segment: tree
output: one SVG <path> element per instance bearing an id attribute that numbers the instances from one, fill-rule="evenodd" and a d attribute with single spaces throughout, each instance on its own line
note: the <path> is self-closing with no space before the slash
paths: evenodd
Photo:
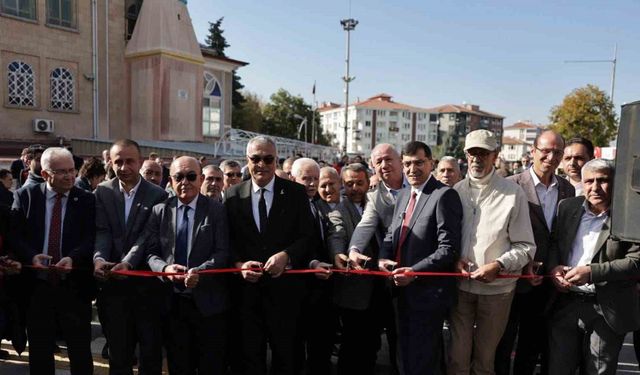
<path id="1" fill-rule="evenodd" d="M 243 95 L 245 99 L 239 106 L 239 107 L 233 114 L 233 127 L 254 132 L 261 132 L 263 121 L 262 108 L 265 106 L 256 93 L 245 92 Z"/>
<path id="2" fill-rule="evenodd" d="M 215 51 L 219 56 L 226 57 L 225 53 L 225 49 L 230 46 L 227 42 L 224 35 L 224 31 L 221 27 L 224 17 L 220 17 L 216 22 L 209 22 L 209 33 L 205 41 L 207 47 Z M 240 91 L 245 87 L 241 82 L 241 77 L 233 70 L 232 79 L 232 105 L 234 111 L 238 111 L 245 99 Z M 236 123 L 234 120 L 232 126 L 236 128 Z"/>
<path id="3" fill-rule="evenodd" d="M 558 132 L 566 138 L 570 138 L 579 135 L 591 140 L 595 146 L 608 146 L 609 142 L 616 136 L 617 130 L 617 118 L 612 101 L 607 94 L 596 86 L 590 84 L 585 87 L 576 89 L 570 94 L 565 97 L 561 105 L 555 106 L 551 109 L 550 120 L 553 122 L 551 128 Z"/>
<path id="4" fill-rule="evenodd" d="M 294 96 L 284 89 L 280 89 L 270 97 L 270 102 L 264 106 L 263 111 L 264 120 L 262 130 L 263 133 L 271 135 L 297 139 L 298 128 L 303 120 L 293 115 L 300 116 L 307 119 L 307 124 L 308 128 L 306 141 L 311 143 L 312 135 L 312 125 L 313 111 L 310 105 L 304 102 L 303 98 L 299 96 Z M 323 134 L 319 119 L 321 118 L 316 111 L 315 117 L 316 123 L 317 138 L 319 144 L 330 145 L 330 140 Z M 304 130 L 302 130 L 302 139 L 304 142 Z"/>
<path id="5" fill-rule="evenodd" d="M 225 17 L 221 17 L 215 22 L 209 22 L 209 33 L 205 41 L 206 45 L 210 48 L 214 50 L 219 56 L 226 56 L 224 52 L 226 48 L 230 46 L 223 35 L 224 31 L 221 27 L 222 22 Z"/>

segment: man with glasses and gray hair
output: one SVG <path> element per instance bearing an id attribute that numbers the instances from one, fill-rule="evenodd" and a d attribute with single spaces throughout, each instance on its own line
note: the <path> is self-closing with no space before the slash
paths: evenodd
<path id="1" fill-rule="evenodd" d="M 91 339 L 91 303 L 95 293 L 95 282 L 86 269 L 91 267 L 93 245 L 95 234 L 95 199 L 92 194 L 74 186 L 76 171 L 71 153 L 64 148 L 52 147 L 44 151 L 39 162 L 42 168 L 41 174 L 45 182 L 24 187 L 16 191 L 13 207 L 11 244 L 20 261 L 33 267 L 27 276 L 31 285 L 27 315 L 27 328 L 29 339 L 29 365 L 31 374 L 53 374 L 55 370 L 54 348 L 58 329 L 62 331 L 69 355 L 71 374 L 90 374 L 94 372 L 90 345 Z"/>
<path id="2" fill-rule="evenodd" d="M 451 346 L 447 374 L 458 375 L 473 373 L 480 374 L 493 374 L 495 351 L 506 327 L 517 279 L 513 278 L 497 278 L 500 273 L 520 274 L 523 268 L 535 257 L 535 245 L 530 222 L 527 198 L 520 186 L 497 175 L 493 166 L 499 150 L 495 135 L 487 130 L 481 129 L 468 133 L 465 142 L 465 152 L 468 164 L 468 176 L 453 187 L 460 195 L 463 209 L 461 258 L 456 269 L 466 277 L 458 283 L 458 303 L 452 309 L 450 318 L 451 336 Z"/>
<path id="3" fill-rule="evenodd" d="M 574 189 L 568 181 L 554 174 L 562 158 L 564 147 L 564 141 L 561 135 L 551 130 L 546 130 L 536 137 L 531 152 L 533 163 L 529 169 L 507 178 L 521 186 L 528 200 L 530 218 L 536 246 L 535 258 L 527 268 L 527 273 L 547 274 L 548 255 L 551 238 L 551 227 L 556 215 L 558 203 L 563 199 L 574 196 Z M 538 356 L 542 357 L 542 372 L 547 373 L 547 345 L 546 324 L 544 313 L 551 285 L 540 278 L 518 281 L 507 327 L 497 350 L 495 367 L 497 375 L 508 375 L 511 367 L 511 359 L 515 341 L 518 335 L 516 355 L 514 361 L 514 374 L 530 375 L 535 372 Z"/>
<path id="4" fill-rule="evenodd" d="M 295 374 L 296 336 L 302 299 L 305 292 L 305 281 L 296 275 L 289 275 L 285 278 L 281 277 L 286 268 L 307 268 L 310 259 L 314 226 L 305 189 L 302 185 L 275 176 L 277 153 L 275 142 L 268 136 L 259 136 L 251 139 L 247 144 L 246 155 L 251 178 L 228 189 L 225 195 L 225 204 L 229 221 L 232 256 L 236 266 L 243 269 L 241 276 L 243 280 L 238 290 L 239 310 L 241 325 L 239 334 L 242 339 L 244 374 L 267 375 L 266 346 L 268 342 L 272 352 L 272 368 L 270 373 L 285 374 Z"/>

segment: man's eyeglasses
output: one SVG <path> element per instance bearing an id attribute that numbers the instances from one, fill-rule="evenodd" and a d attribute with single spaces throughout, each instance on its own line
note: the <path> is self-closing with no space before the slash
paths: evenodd
<path id="1" fill-rule="evenodd" d="M 263 162 L 268 165 L 272 164 L 275 160 L 275 156 L 270 155 L 262 156 L 255 155 L 251 156 L 247 157 L 253 162 L 251 163 L 257 164 L 261 162 L 261 161 L 265 161 Z"/>
<path id="2" fill-rule="evenodd" d="M 193 182 L 198 178 L 198 174 L 195 172 L 189 172 L 185 174 L 183 173 L 178 173 L 173 175 L 172 177 L 175 181 L 179 183 L 180 182 L 184 179 L 186 178 L 188 181 Z"/>
<path id="3" fill-rule="evenodd" d="M 78 171 L 74 168 L 70 168 L 72 169 L 64 169 L 48 170 L 49 173 L 56 175 L 60 175 L 65 176 L 67 175 L 76 176 L 77 172 Z"/>
<path id="4" fill-rule="evenodd" d="M 422 168 L 425 164 L 427 161 L 427 159 L 416 159 L 418 160 L 403 161 L 402 163 L 405 169 L 406 168 L 410 168 L 412 164 L 413 165 L 418 168 Z"/>
<path id="5" fill-rule="evenodd" d="M 543 149 L 536 147 L 535 148 L 536 150 L 540 152 L 541 156 L 546 157 L 550 154 L 553 153 L 552 157 L 555 158 L 559 158 L 563 156 L 564 150 L 558 149 Z"/>
<path id="6" fill-rule="evenodd" d="M 240 172 L 228 172 L 223 174 L 229 178 L 235 177 L 238 178 L 242 177 L 244 175 Z"/>

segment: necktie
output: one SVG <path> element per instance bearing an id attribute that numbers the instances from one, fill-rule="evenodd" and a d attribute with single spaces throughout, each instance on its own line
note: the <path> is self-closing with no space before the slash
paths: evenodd
<path id="1" fill-rule="evenodd" d="M 183 205 L 183 217 L 181 222 L 178 228 L 176 240 L 175 253 L 175 264 L 179 264 L 184 266 L 188 266 L 188 233 L 189 223 L 188 212 L 190 208 L 189 206 Z"/>
<path id="2" fill-rule="evenodd" d="M 62 200 L 63 194 L 57 194 L 55 198 L 56 199 L 52 210 L 49 230 L 48 245 L 47 252 L 48 250 L 48 255 L 52 257 L 51 264 L 53 265 L 58 263 L 61 257 L 60 251 L 61 235 L 62 213 Z"/>
<path id="3" fill-rule="evenodd" d="M 402 246 L 408 234 L 409 225 L 415 206 L 417 194 L 414 190 L 412 193 L 407 207 L 404 214 L 401 230 L 400 236 L 397 247 L 396 252 L 396 257 L 395 261 L 400 265 L 401 259 L 401 252 Z"/>
<path id="4" fill-rule="evenodd" d="M 266 231 L 267 225 L 267 218 L 268 220 L 266 202 L 264 196 L 266 189 L 262 188 L 260 190 L 260 197 L 258 206 L 259 210 L 260 231 L 263 235 Z"/>

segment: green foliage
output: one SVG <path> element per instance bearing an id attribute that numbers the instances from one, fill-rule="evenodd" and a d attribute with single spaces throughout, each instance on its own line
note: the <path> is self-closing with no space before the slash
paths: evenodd
<path id="1" fill-rule="evenodd" d="M 551 128 L 561 134 L 567 139 L 578 135 L 589 139 L 593 142 L 594 146 L 608 146 L 609 142 L 616 137 L 617 129 L 617 118 L 613 104 L 608 95 L 596 86 L 590 84 L 585 87 L 576 89 L 564 98 L 561 105 L 555 106 L 551 109 L 550 119 L 552 123 Z"/>
<path id="2" fill-rule="evenodd" d="M 243 95 L 245 100 L 240 104 L 238 108 L 234 110 L 232 118 L 232 127 L 255 132 L 260 132 L 262 127 L 263 120 L 262 109 L 264 105 L 260 99 L 255 93 L 245 92 Z"/>
<path id="3" fill-rule="evenodd" d="M 225 17 L 221 17 L 215 22 L 209 22 L 209 34 L 206 39 L 205 42 L 207 46 L 215 51 L 220 56 L 225 56 L 224 50 L 229 46 L 224 35 L 223 36 L 224 31 L 221 27 L 222 22 Z"/>

